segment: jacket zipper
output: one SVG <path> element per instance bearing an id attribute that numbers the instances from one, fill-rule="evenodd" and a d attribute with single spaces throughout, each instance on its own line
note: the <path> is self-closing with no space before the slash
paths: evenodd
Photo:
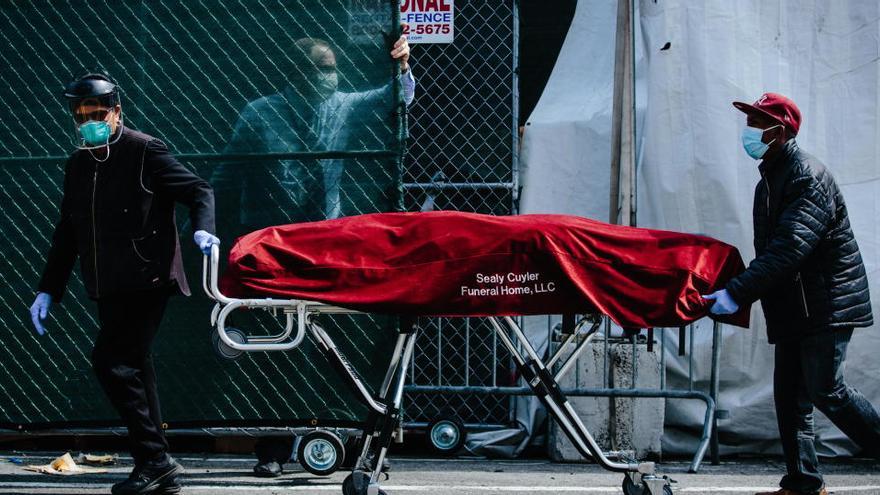
<path id="1" fill-rule="evenodd" d="M 809 314 L 806 296 L 802 277 L 800 272 L 796 273 L 795 281 L 797 282 L 801 298 L 804 316 L 805 318 L 809 318 L 810 314 Z"/>
<path id="2" fill-rule="evenodd" d="M 146 258 L 141 254 L 136 245 L 136 241 L 137 240 L 133 239 L 131 241 L 133 249 L 137 257 L 142 261 L 146 263 L 148 263 L 152 260 Z"/>
<path id="3" fill-rule="evenodd" d="M 766 223 L 769 224 L 770 220 L 771 213 L 770 208 L 770 190 L 769 181 L 767 178 L 765 173 L 761 170 L 761 176 L 765 186 L 766 192 Z M 765 237 L 765 242 L 764 247 L 769 246 L 770 238 L 768 233 Z"/>
<path id="4" fill-rule="evenodd" d="M 93 179 L 92 204 L 91 206 L 92 220 L 93 246 L 93 255 L 95 278 L 95 287 L 96 297 L 99 297 L 99 279 L 98 274 L 97 251 L 96 217 L 95 209 L 96 191 L 99 164 L 95 162 L 95 169 Z"/>
<path id="5" fill-rule="evenodd" d="M 795 282 L 797 283 L 802 306 L 805 319 L 809 317 L 809 313 L 805 291 L 801 274 L 799 271 L 795 276 Z M 762 171 L 761 175 L 764 182 L 767 194 L 766 199 L 767 219 L 770 220 L 770 190 L 769 181 L 764 173 Z M 765 242 L 769 245 L 769 236 Z"/>
<path id="6" fill-rule="evenodd" d="M 768 222 L 770 219 L 771 212 L 770 207 L 770 190 L 769 181 L 764 173 L 762 171 L 761 175 L 765 185 L 766 191 L 766 206 L 767 216 Z"/>

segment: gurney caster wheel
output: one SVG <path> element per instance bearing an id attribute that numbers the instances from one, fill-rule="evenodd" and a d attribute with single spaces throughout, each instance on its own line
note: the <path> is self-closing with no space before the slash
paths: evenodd
<path id="1" fill-rule="evenodd" d="M 221 340 L 218 330 L 214 329 L 212 333 L 212 347 L 216 355 L 222 359 L 235 360 L 245 352 L 243 351 L 231 348 L 226 343 Z M 247 340 L 245 335 L 242 331 L 235 328 L 225 328 L 226 333 L 232 341 L 241 344 L 246 343 Z"/>
<path id="2" fill-rule="evenodd" d="M 651 477 L 652 482 L 648 482 L 644 480 L 640 483 L 636 484 L 628 473 L 624 478 L 622 486 L 624 495 L 673 495 L 673 491 L 666 476 L 662 478 Z M 662 493 L 659 492 L 658 485 L 662 485 Z M 651 486 L 655 487 L 652 491 Z"/>
<path id="3" fill-rule="evenodd" d="M 458 418 L 448 415 L 442 415 L 434 420 L 428 425 L 427 432 L 428 447 L 437 454 L 444 456 L 451 456 L 458 452 L 463 446 L 466 440 L 467 434 L 463 424 Z"/>
<path id="4" fill-rule="evenodd" d="M 318 430 L 307 434 L 300 440 L 297 452 L 297 458 L 304 469 L 310 473 L 319 476 L 328 476 L 337 471 L 345 459 L 345 449 L 343 443 L 339 437 L 332 432 Z"/>
<path id="5" fill-rule="evenodd" d="M 674 493 L 672 488 L 670 485 L 666 484 L 667 485 L 663 485 L 661 494 L 655 494 L 654 491 L 649 490 L 647 487 L 643 490 L 646 495 L 673 495 Z"/>
<path id="6" fill-rule="evenodd" d="M 622 486 L 622 490 L 624 495 L 648 495 L 641 484 L 637 484 L 633 481 L 629 475 L 625 475 Z"/>
<path id="7" fill-rule="evenodd" d="M 656 494 L 652 491 L 651 491 L 646 487 L 641 490 L 642 491 L 636 492 L 645 495 L 673 495 L 673 490 L 671 486 L 665 485 L 662 489 L 662 493 Z"/>
<path id="8" fill-rule="evenodd" d="M 343 482 L 342 487 L 343 495 L 368 495 L 369 488 L 370 474 L 363 471 L 356 471 L 347 476 Z M 377 495 L 388 495 L 384 491 L 380 489 Z"/>

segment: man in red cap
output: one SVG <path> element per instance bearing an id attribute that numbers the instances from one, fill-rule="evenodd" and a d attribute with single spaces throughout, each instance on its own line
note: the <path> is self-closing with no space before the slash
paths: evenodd
<path id="1" fill-rule="evenodd" d="M 766 319 L 769 342 L 775 346 L 774 395 L 778 423 L 787 469 L 776 495 L 826 494 L 814 447 L 813 410 L 816 406 L 839 428 L 871 455 L 877 455 L 880 444 L 880 416 L 862 394 L 846 385 L 843 375 L 843 365 L 853 328 L 873 325 L 866 272 L 849 221 L 843 197 L 832 175 L 819 160 L 799 149 L 795 139 L 801 123 L 801 113 L 792 100 L 780 94 L 766 93 L 753 104 L 734 102 L 734 106 L 746 114 L 747 120 L 742 135 L 743 148 L 759 164 L 762 180 L 757 184 L 753 211 L 755 258 L 745 272 L 730 281 L 725 288 L 705 297 L 715 301 L 710 312 L 717 314 L 734 313 L 739 306 L 760 299 Z"/>

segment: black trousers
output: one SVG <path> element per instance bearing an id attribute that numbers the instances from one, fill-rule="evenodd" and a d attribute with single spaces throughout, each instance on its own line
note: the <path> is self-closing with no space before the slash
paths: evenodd
<path id="1" fill-rule="evenodd" d="M 880 444 L 880 415 L 863 395 L 845 383 L 843 374 L 847 348 L 853 331 L 849 329 L 832 330 L 795 341 L 778 343 L 775 349 L 774 394 L 778 425 L 788 472 L 780 483 L 780 487 L 806 494 L 818 493 L 825 484 L 819 469 L 814 443 L 813 411 L 816 407 L 844 433 L 870 454 L 875 455 Z"/>
<path id="2" fill-rule="evenodd" d="M 168 447 L 163 429 L 151 348 L 171 293 L 166 289 L 152 290 L 105 298 L 98 300 L 98 312 L 100 328 L 92 354 L 93 369 L 106 395 L 120 416 L 128 430 L 131 454 L 138 466 L 149 461 L 164 461 Z"/>

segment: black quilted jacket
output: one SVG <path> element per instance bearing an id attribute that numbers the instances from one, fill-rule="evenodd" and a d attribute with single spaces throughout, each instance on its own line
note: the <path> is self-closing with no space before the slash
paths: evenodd
<path id="1" fill-rule="evenodd" d="M 814 157 L 800 150 L 792 138 L 785 145 L 782 153 L 771 162 L 762 162 L 759 167 L 763 178 L 756 187 L 753 215 L 756 256 L 745 272 L 730 281 L 726 288 L 737 303 L 748 304 L 760 299 L 767 322 L 768 338 L 773 343 L 840 328 L 869 326 L 873 324 L 867 276 L 849 221 L 843 197 L 831 173 Z"/>
<path id="2" fill-rule="evenodd" d="M 110 148 L 110 154 L 106 161 L 98 163 L 88 151 L 80 150 L 72 154 L 66 165 L 59 221 L 53 235 L 45 269 L 37 290 L 50 294 L 56 302 L 62 298 L 75 262 L 79 257 L 83 283 L 90 297 L 97 299 L 106 296 L 158 288 L 164 286 L 173 287 L 188 295 L 189 291 L 183 267 L 175 218 L 175 204 L 180 203 L 189 207 L 193 229 L 214 232 L 214 197 L 211 187 L 174 158 L 162 142 L 150 136 L 124 127 L 123 133 Z"/>

